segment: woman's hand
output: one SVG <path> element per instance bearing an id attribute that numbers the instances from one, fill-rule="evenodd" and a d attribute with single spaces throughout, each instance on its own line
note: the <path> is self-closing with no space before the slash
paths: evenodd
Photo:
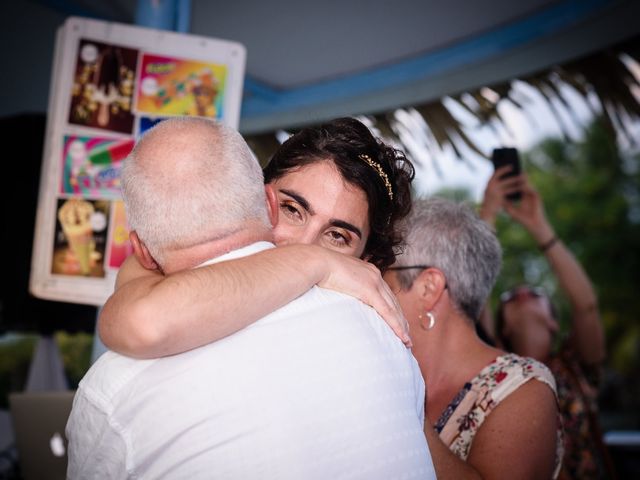
<path id="1" fill-rule="evenodd" d="M 521 191 L 524 181 L 522 175 L 512 176 L 505 176 L 510 172 L 512 167 L 507 165 L 496 169 L 486 186 L 479 216 L 487 223 L 492 226 L 495 226 L 496 217 L 502 208 L 510 204 L 506 197 L 507 195 Z"/>
<path id="2" fill-rule="evenodd" d="M 357 258 L 334 252 L 324 248 L 322 253 L 326 267 L 324 277 L 318 282 L 318 286 L 347 294 L 356 298 L 375 309 L 378 313 L 408 348 L 412 346 L 409 331 L 408 323 L 395 296 L 388 285 L 383 279 L 380 271 L 373 265 Z"/>
<path id="3" fill-rule="evenodd" d="M 554 232 L 547 220 L 541 198 L 539 194 L 529 182 L 527 178 L 523 176 L 523 180 L 521 189 L 522 197 L 520 201 L 516 203 L 508 202 L 504 205 L 505 210 L 511 217 L 525 228 L 539 244 L 549 241 L 554 236 Z"/>

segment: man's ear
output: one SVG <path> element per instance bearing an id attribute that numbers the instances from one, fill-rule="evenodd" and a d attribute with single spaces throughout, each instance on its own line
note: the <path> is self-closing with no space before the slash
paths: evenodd
<path id="1" fill-rule="evenodd" d="M 145 268 L 149 270 L 160 270 L 159 266 L 150 253 L 148 249 L 142 240 L 138 236 L 136 231 L 131 231 L 129 235 L 130 240 L 133 250 L 133 252 L 138 262 Z"/>
<path id="2" fill-rule="evenodd" d="M 266 203 L 270 221 L 273 227 L 277 226 L 278 220 L 278 211 L 279 213 L 277 195 L 274 188 L 270 184 L 266 184 L 264 188 L 265 188 L 266 198 Z"/>

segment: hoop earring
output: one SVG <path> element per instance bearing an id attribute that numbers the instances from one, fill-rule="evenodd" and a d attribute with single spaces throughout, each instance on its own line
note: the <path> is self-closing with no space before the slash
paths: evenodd
<path id="1" fill-rule="evenodd" d="M 429 322 L 427 326 L 426 327 L 423 321 L 424 318 L 422 314 L 418 316 L 420 327 L 425 330 L 430 330 L 435 326 L 436 320 L 435 315 L 431 312 L 425 312 L 426 319 L 427 318 L 428 318 Z"/>

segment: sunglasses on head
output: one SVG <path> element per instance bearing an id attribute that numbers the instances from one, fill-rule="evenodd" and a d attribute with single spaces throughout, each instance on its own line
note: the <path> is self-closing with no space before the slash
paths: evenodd
<path id="1" fill-rule="evenodd" d="M 518 297 L 523 297 L 527 296 L 536 297 L 546 297 L 546 293 L 544 289 L 540 287 L 535 287 L 526 286 L 522 287 L 517 287 L 502 293 L 499 298 L 501 303 L 506 303 L 511 301 Z"/>

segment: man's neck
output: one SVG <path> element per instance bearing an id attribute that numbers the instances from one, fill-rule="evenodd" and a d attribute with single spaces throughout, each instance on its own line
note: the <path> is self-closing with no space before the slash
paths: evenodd
<path id="1" fill-rule="evenodd" d="M 269 228 L 258 228 L 244 229 L 221 239 L 200 244 L 190 247 L 171 251 L 166 253 L 166 260 L 162 270 L 167 274 L 196 267 L 204 262 L 221 256 L 229 252 L 249 245 L 256 242 L 262 241 L 273 242 L 273 235 Z"/>

